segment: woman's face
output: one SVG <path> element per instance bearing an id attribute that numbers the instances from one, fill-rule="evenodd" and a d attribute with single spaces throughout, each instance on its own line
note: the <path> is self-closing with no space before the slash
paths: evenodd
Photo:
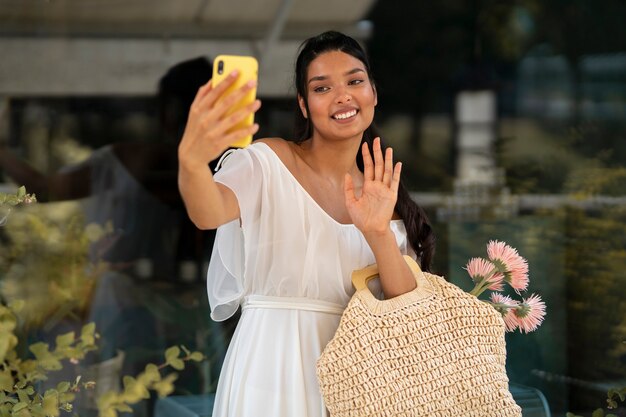
<path id="1" fill-rule="evenodd" d="M 313 136 L 319 135 L 328 139 L 347 139 L 355 137 L 361 138 L 362 133 L 372 124 L 377 99 L 376 92 L 370 81 L 364 64 L 355 57 L 340 51 L 330 51 L 319 56 L 310 63 L 307 71 L 306 84 L 308 108 L 308 115 L 303 97 L 298 97 L 300 107 L 305 117 L 309 118 L 313 126 Z"/>

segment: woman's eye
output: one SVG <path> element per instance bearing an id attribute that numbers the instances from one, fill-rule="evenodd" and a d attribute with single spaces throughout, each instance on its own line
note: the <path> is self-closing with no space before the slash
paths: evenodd
<path id="1" fill-rule="evenodd" d="M 356 85 L 360 84 L 364 82 L 364 80 L 360 79 L 354 79 L 356 80 L 351 80 L 349 83 L 349 85 Z"/>
<path id="2" fill-rule="evenodd" d="M 313 91 L 317 93 L 321 93 L 327 91 L 328 89 L 328 87 L 322 86 L 318 86 L 313 89 Z"/>

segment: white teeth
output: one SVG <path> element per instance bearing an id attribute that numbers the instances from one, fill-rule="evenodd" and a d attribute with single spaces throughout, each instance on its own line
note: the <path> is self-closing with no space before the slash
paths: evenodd
<path id="1" fill-rule="evenodd" d="M 348 112 L 334 115 L 333 118 L 336 119 L 345 119 L 353 116 L 357 114 L 357 110 L 353 110 Z"/>

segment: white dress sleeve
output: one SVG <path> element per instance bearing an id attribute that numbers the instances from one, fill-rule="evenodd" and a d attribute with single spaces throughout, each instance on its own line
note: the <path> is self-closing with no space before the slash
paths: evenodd
<path id="1" fill-rule="evenodd" d="M 214 177 L 215 181 L 224 185 L 233 191 L 237 199 L 241 217 L 218 228 L 207 274 L 207 287 L 212 319 L 216 321 L 226 320 L 236 312 L 244 295 L 246 286 L 244 279 L 246 254 L 245 253 L 245 229 L 257 223 L 260 215 L 260 195 L 263 179 L 260 165 L 247 149 L 239 149 L 226 156 L 221 167 Z"/>

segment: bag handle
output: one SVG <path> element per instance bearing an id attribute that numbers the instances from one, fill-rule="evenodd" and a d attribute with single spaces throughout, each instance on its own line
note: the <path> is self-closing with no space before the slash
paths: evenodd
<path id="1" fill-rule="evenodd" d="M 351 278 L 353 285 L 357 291 L 361 290 L 367 287 L 367 283 L 372 279 L 378 275 L 378 268 L 377 264 L 373 264 L 361 269 L 353 271 Z M 423 273 L 421 269 L 414 259 L 407 255 L 402 256 L 406 262 L 411 269 L 416 278 L 420 277 Z"/>

